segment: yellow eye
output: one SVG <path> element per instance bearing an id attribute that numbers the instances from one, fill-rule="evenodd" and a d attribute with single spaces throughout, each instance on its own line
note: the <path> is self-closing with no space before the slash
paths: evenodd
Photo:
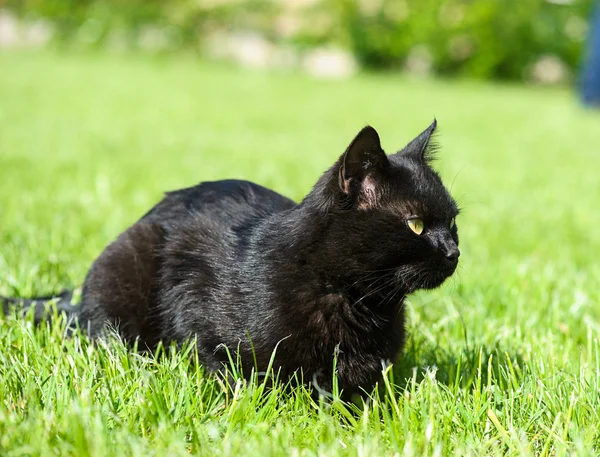
<path id="1" fill-rule="evenodd" d="M 456 224 L 455 222 L 455 218 L 452 218 L 451 222 L 450 220 L 450 230 L 454 229 L 454 228 Z"/>
<path id="2" fill-rule="evenodd" d="M 423 231 L 424 228 L 424 224 L 422 220 L 418 218 L 407 219 L 407 224 L 409 227 L 415 234 L 420 235 Z"/>

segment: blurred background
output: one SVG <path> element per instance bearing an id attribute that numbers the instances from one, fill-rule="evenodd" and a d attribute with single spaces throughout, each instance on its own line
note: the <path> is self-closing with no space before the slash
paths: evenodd
<path id="1" fill-rule="evenodd" d="M 83 48 L 107 48 L 115 51 L 134 50 L 157 53 L 191 50 L 207 57 L 230 60 L 247 66 L 301 69 L 317 76 L 342 77 L 350 75 L 362 68 L 378 70 L 398 69 L 422 76 L 431 74 L 520 81 L 545 84 L 567 84 L 578 79 L 593 0 L 213 0 L 1 0 L 0 5 L 0 48 L 18 48 L 50 45 Z"/>

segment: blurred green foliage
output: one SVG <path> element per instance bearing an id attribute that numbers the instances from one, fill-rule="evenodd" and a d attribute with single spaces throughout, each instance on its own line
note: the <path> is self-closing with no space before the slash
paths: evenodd
<path id="1" fill-rule="evenodd" d="M 257 32 L 276 44 L 283 43 L 304 47 L 326 44 L 342 45 L 350 50 L 361 64 L 370 68 L 416 67 L 422 71 L 453 75 L 466 75 L 480 78 L 523 79 L 534 64 L 543 56 L 552 56 L 572 73 L 576 73 L 587 31 L 587 19 L 593 0 L 4 0 L 7 6 L 27 18 L 41 17 L 50 20 L 55 27 L 55 37 L 60 41 L 91 45 L 119 42 L 133 47 L 150 41 L 155 48 L 164 49 L 197 46 L 211 33 L 236 30 Z"/>
<path id="2" fill-rule="evenodd" d="M 573 71 L 577 67 L 587 28 L 587 18 L 592 0 L 581 0 L 572 2 L 536 0 L 389 0 L 356 2 L 352 0 L 338 0 L 339 11 L 354 54 L 367 66 L 382 67 L 398 64 L 412 54 L 423 60 L 428 60 L 434 71 L 445 74 L 464 74 L 486 78 L 521 79 L 529 66 L 543 55 L 554 55 Z"/>
<path id="3" fill-rule="evenodd" d="M 173 49 L 197 44 L 207 33 L 224 28 L 265 31 L 275 16 L 277 9 L 275 4 L 270 0 L 127 0 L 5 0 L 8 8 L 26 19 L 44 18 L 52 23 L 57 41 L 75 43 L 81 45 L 103 45 L 110 41 L 131 47 L 135 47 L 144 41 L 144 37 L 152 34 L 155 41 L 154 46 L 145 46 L 161 49 Z"/>

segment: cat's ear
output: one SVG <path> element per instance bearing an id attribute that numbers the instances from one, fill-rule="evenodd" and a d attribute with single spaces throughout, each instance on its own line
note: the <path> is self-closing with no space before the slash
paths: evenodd
<path id="1" fill-rule="evenodd" d="M 373 204 L 377 193 L 375 187 L 373 172 L 388 166 L 389 162 L 381 146 L 379 136 L 376 130 L 370 126 L 365 126 L 357 135 L 350 144 L 341 159 L 338 180 L 341 191 L 348 195 L 360 197 L 367 203 Z"/>
<path id="2" fill-rule="evenodd" d="M 399 154 L 410 156 L 423 160 L 428 160 L 432 159 L 434 149 L 432 146 L 432 138 L 437 126 L 437 121 L 435 118 L 431 125 L 399 152 Z"/>

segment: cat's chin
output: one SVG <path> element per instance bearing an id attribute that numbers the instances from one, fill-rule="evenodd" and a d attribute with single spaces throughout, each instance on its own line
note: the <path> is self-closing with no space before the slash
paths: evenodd
<path id="1" fill-rule="evenodd" d="M 445 275 L 441 277 L 431 278 L 432 279 L 426 278 L 423 282 L 423 283 L 419 289 L 423 289 L 428 290 L 434 289 L 439 287 L 452 275 Z"/>
<path id="2" fill-rule="evenodd" d="M 419 290 L 431 290 L 439 287 L 453 274 L 456 269 L 456 266 L 445 270 L 426 271 L 421 271 L 421 274 L 414 275 L 412 281 L 402 281 L 407 288 L 409 293 Z"/>

